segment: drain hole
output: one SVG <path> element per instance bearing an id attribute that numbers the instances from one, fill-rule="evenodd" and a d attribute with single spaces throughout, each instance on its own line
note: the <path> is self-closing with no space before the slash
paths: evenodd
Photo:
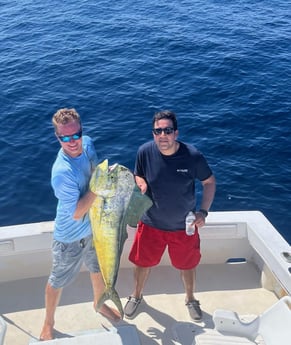
<path id="1" fill-rule="evenodd" d="M 247 262 L 245 258 L 230 258 L 225 262 L 228 264 L 238 264 L 245 263 Z"/>
<path id="2" fill-rule="evenodd" d="M 282 252 L 282 255 L 285 260 L 289 263 L 291 263 L 291 253 L 289 252 Z"/>

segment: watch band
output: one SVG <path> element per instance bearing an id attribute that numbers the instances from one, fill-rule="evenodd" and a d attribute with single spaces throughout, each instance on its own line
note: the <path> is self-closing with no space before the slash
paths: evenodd
<path id="1" fill-rule="evenodd" d="M 205 218 L 208 216 L 208 211 L 204 209 L 199 209 L 201 210 L 197 211 L 203 214 Z"/>

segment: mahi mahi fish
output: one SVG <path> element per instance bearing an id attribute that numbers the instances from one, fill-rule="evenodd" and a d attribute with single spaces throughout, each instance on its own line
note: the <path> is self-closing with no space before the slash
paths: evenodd
<path id="1" fill-rule="evenodd" d="M 127 239 L 127 225 L 135 227 L 143 213 L 152 205 L 152 201 L 147 196 L 142 194 L 135 183 L 133 173 L 127 168 L 118 164 L 108 167 L 108 160 L 105 160 L 98 165 L 92 175 L 90 182 L 90 188 L 97 196 L 89 212 L 93 236 L 93 240 L 100 268 L 105 284 L 105 290 L 103 294 L 99 299 L 97 303 L 96 310 L 98 311 L 106 300 L 111 299 L 115 304 L 123 318 L 124 313 L 120 298 L 115 288 L 115 284 L 117 279 L 121 256 L 125 240 Z"/>

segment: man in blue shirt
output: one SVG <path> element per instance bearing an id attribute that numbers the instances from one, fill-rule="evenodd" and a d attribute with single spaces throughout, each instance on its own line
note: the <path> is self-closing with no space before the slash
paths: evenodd
<path id="1" fill-rule="evenodd" d="M 95 250 L 92 244 L 92 231 L 88 212 L 96 197 L 89 189 L 89 183 L 92 172 L 98 162 L 97 156 L 92 139 L 82 135 L 82 128 L 80 116 L 75 109 L 60 109 L 55 114 L 52 120 L 55 130 L 55 134 L 61 146 L 52 169 L 51 182 L 55 195 L 58 200 L 52 247 L 53 261 L 52 268 L 45 291 L 46 316 L 40 337 L 41 340 L 53 340 L 54 314 L 61 296 L 62 289 L 74 280 L 84 262 L 90 272 L 94 298 L 94 310 L 105 287 L 104 282 L 101 274 Z M 111 320 L 116 321 L 120 319 L 120 314 L 105 304 L 101 307 L 100 313 Z"/>
<path id="2" fill-rule="evenodd" d="M 198 227 L 203 227 L 215 194 L 215 178 L 203 155 L 194 147 L 177 140 L 178 134 L 177 120 L 175 113 L 165 110 L 155 114 L 152 120 L 154 141 L 143 144 L 138 150 L 135 167 L 135 179 L 142 193 L 146 193 L 153 200 L 153 205 L 142 217 L 139 223 L 134 242 L 128 259 L 135 264 L 134 278 L 135 282 L 135 288 L 128 300 L 124 310 L 126 318 L 133 318 L 142 299 L 142 292 L 151 267 L 157 266 L 167 246 L 172 265 L 180 271 L 186 294 L 185 302 L 191 318 L 195 321 L 200 321 L 202 317 L 199 301 L 194 297 L 195 277 L 195 268 L 200 260 L 200 242 Z M 192 224 L 195 228 L 194 235 L 188 236 L 185 232 L 185 218 L 190 211 L 194 212 L 196 218 Z M 201 181 L 203 192 L 200 209 L 196 212 L 195 191 L 195 179 Z"/>

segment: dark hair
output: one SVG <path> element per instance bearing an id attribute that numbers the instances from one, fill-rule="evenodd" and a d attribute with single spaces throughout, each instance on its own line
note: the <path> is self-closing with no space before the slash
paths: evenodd
<path id="1" fill-rule="evenodd" d="M 152 122 L 153 128 L 155 123 L 155 122 L 160 120 L 163 119 L 167 119 L 172 121 L 174 130 L 176 130 L 178 129 L 178 125 L 176 117 L 176 115 L 173 111 L 167 110 L 161 110 L 163 111 L 156 112 L 153 117 Z"/>

